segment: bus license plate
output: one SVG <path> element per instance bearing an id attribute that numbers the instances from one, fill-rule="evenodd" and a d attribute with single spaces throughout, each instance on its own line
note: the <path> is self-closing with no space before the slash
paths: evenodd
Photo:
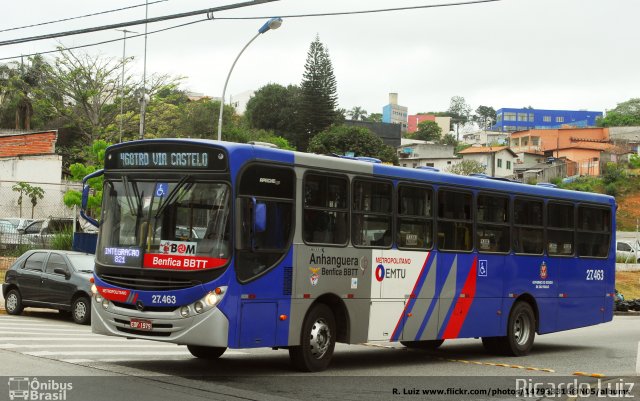
<path id="1" fill-rule="evenodd" d="M 152 322 L 148 320 L 132 319 L 131 318 L 130 324 L 130 328 L 144 331 L 148 331 L 152 330 Z"/>

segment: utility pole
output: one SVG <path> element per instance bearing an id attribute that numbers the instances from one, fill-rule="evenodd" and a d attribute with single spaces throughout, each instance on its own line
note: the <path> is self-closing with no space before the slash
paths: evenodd
<path id="1" fill-rule="evenodd" d="M 149 100 L 149 97 L 146 92 L 146 74 L 147 52 L 147 39 L 148 25 L 145 21 L 144 48 L 143 78 L 143 86 L 140 95 L 139 101 L 141 106 L 140 117 L 140 123 L 139 138 L 140 140 L 144 139 L 145 129 L 146 107 Z M 148 20 L 148 0 L 145 0 L 145 20 Z"/>
<path id="2" fill-rule="evenodd" d="M 122 142 L 123 128 L 123 122 L 124 118 L 123 113 L 124 91 L 124 79 L 125 71 L 126 49 L 126 45 L 127 33 L 136 33 L 138 32 L 131 31 L 124 29 L 120 30 L 116 30 L 123 32 L 124 36 L 123 43 L 122 70 L 121 76 L 120 101 L 120 121 L 119 142 Z"/>

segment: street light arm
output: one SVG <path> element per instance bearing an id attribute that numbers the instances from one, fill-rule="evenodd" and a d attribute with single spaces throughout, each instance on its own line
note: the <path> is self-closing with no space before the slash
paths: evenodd
<path id="1" fill-rule="evenodd" d="M 242 49 L 236 57 L 229 71 L 224 84 L 223 91 L 220 103 L 220 107 L 218 123 L 218 132 L 217 138 L 219 142 L 221 139 L 223 109 L 225 97 L 227 85 L 231 74 L 239 58 L 245 50 L 262 32 L 258 32 Z"/>

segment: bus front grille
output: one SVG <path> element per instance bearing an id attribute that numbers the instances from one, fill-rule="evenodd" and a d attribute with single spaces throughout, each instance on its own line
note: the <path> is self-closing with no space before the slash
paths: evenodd
<path id="1" fill-rule="evenodd" d="M 110 275 L 104 274 L 99 276 L 100 279 L 109 284 L 123 288 L 138 290 L 157 290 L 161 291 L 166 290 L 178 290 L 193 287 L 201 284 L 200 282 L 187 280 L 178 280 L 170 278 L 148 277 L 141 278 L 143 277 L 128 275 Z"/>

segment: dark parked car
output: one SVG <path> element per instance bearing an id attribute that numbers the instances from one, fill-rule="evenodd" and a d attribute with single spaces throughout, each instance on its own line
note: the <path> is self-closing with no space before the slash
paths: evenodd
<path id="1" fill-rule="evenodd" d="M 70 312 L 75 322 L 81 324 L 90 324 L 91 278 L 93 274 L 94 260 L 94 255 L 70 251 L 44 250 L 30 250 L 19 257 L 6 273 L 5 282 L 2 287 L 6 312 L 12 315 L 20 315 L 25 307 L 40 307 L 57 309 L 62 312 Z"/>

